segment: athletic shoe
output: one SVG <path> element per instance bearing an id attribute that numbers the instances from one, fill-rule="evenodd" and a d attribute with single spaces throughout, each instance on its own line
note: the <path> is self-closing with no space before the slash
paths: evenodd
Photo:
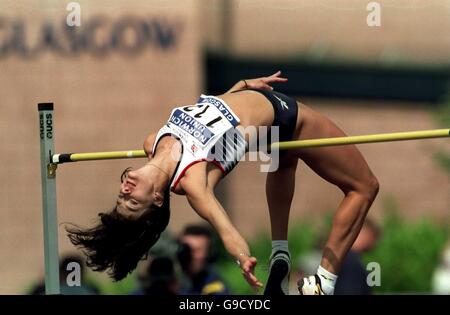
<path id="1" fill-rule="evenodd" d="M 289 285 L 290 267 L 291 263 L 290 260 L 290 256 L 288 252 L 280 250 L 274 253 L 270 259 L 269 275 L 265 289 L 264 294 L 266 296 L 274 296 L 289 295 Z"/>

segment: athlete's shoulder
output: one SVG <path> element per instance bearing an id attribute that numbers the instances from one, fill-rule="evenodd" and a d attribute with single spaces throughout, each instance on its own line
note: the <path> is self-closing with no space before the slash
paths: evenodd
<path id="1" fill-rule="evenodd" d="M 143 148 L 147 156 L 150 157 L 153 155 L 153 147 L 156 139 L 157 133 L 158 132 L 153 132 L 145 139 L 143 144 Z"/>

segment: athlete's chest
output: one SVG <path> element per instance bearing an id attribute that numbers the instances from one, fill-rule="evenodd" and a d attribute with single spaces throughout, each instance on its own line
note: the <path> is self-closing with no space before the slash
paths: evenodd
<path id="1" fill-rule="evenodd" d="M 234 115 L 226 104 L 213 97 L 201 97 L 198 104 L 174 108 L 168 120 L 168 126 L 177 132 L 179 137 L 185 145 L 196 147 L 200 149 L 205 149 L 223 134 L 232 128 L 238 125 L 239 119 Z"/>

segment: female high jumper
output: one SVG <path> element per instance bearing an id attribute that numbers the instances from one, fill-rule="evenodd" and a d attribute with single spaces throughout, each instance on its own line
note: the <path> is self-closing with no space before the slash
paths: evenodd
<path id="1" fill-rule="evenodd" d="M 251 255 L 249 246 L 230 220 L 225 210 L 215 196 L 214 190 L 219 183 L 237 164 L 256 140 L 242 130 L 251 127 L 278 127 L 279 141 L 286 141 L 346 136 L 344 132 L 325 116 L 292 98 L 273 90 L 271 83 L 286 82 L 279 71 L 271 76 L 239 81 L 227 92 L 218 96 L 202 95 L 196 104 L 174 108 L 166 124 L 159 131 L 148 136 L 143 145 L 149 161 L 139 169 L 124 171 L 121 178 L 121 186 L 117 201 L 112 211 L 99 214 L 100 222 L 94 227 L 87 229 L 72 226 L 67 228 L 69 238 L 74 245 L 81 247 L 87 256 L 87 265 L 98 271 L 107 270 L 114 280 L 122 279 L 135 269 L 137 264 L 157 241 L 169 223 L 170 211 L 169 192 L 186 196 L 189 203 L 199 216 L 208 221 L 216 230 L 229 254 L 236 259 L 247 282 L 255 288 L 264 286 L 253 274 L 258 260 Z M 314 172 L 330 183 L 336 185 L 343 192 L 343 198 L 334 215 L 331 229 L 324 248 L 321 262 L 315 275 L 298 280 L 299 293 L 307 295 L 332 295 L 338 272 L 345 257 L 361 229 L 367 213 L 379 190 L 379 184 L 359 150 L 353 145 L 294 149 L 280 152 L 278 169 L 267 173 L 266 194 L 271 223 L 272 251 L 270 259 L 269 276 L 265 289 L 265 295 L 277 295 L 288 294 L 288 281 L 290 269 L 290 257 L 287 238 L 289 214 L 294 191 L 296 167 L 299 159 L 303 160 Z"/>

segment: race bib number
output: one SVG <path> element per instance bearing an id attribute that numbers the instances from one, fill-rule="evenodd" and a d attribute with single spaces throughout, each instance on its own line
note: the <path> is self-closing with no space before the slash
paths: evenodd
<path id="1" fill-rule="evenodd" d="M 197 104 L 203 104 L 207 103 L 210 106 L 212 106 L 223 115 L 227 121 L 229 121 L 233 127 L 236 127 L 239 122 L 239 120 L 232 114 L 227 106 L 218 99 L 214 97 L 202 95 L 199 100 Z"/>
<path id="2" fill-rule="evenodd" d="M 176 108 L 173 112 L 169 120 L 170 123 L 187 133 L 199 142 L 204 146 L 216 135 L 223 133 L 232 127 L 229 121 L 223 115 L 218 108 L 210 104 L 198 104 L 196 105 Z"/>

